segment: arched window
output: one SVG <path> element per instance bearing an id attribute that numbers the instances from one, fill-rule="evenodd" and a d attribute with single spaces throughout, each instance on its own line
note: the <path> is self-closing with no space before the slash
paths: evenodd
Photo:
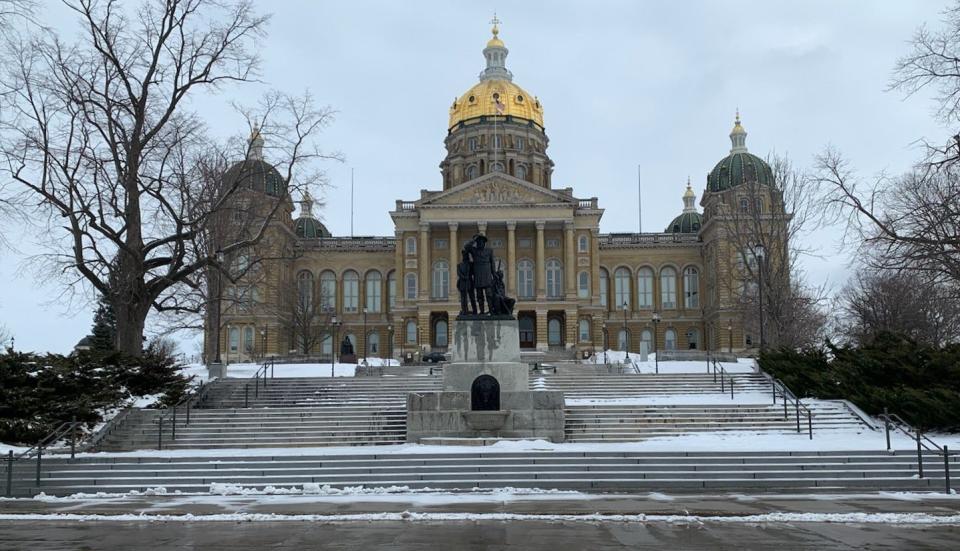
<path id="1" fill-rule="evenodd" d="M 322 356 L 327 357 L 331 357 L 333 349 L 333 337 L 330 333 L 325 333 L 322 337 L 320 344 L 320 352 Z"/>
<path id="2" fill-rule="evenodd" d="M 589 241 L 588 236 L 584 234 L 579 236 L 578 241 L 578 252 L 583 253 L 587 253 L 589 250 Z"/>
<path id="3" fill-rule="evenodd" d="M 449 292 L 449 265 L 446 259 L 441 259 L 434 262 L 432 273 L 432 284 L 431 289 L 433 298 L 438 299 L 447 299 Z"/>
<path id="4" fill-rule="evenodd" d="M 354 271 L 351 270 L 344 273 L 343 280 L 343 290 L 344 312 L 357 312 L 359 305 L 359 275 Z"/>
<path id="5" fill-rule="evenodd" d="M 415 237 L 411 236 L 406 238 L 405 243 L 405 250 L 407 255 L 416 255 L 417 251 L 417 241 Z"/>
<path id="6" fill-rule="evenodd" d="M 406 322 L 405 333 L 405 339 L 407 344 L 416 344 L 418 335 L 417 334 L 417 325 L 415 320 L 409 320 Z"/>
<path id="7" fill-rule="evenodd" d="M 661 269 L 660 281 L 661 291 L 661 307 L 664 309 L 673 309 L 677 308 L 676 278 L 677 279 L 675 268 L 669 267 L 665 267 Z"/>
<path id="8" fill-rule="evenodd" d="M 629 330 L 621 328 L 618 333 L 618 350 L 629 351 L 629 345 L 630 337 Z"/>
<path id="9" fill-rule="evenodd" d="M 387 281 L 388 307 L 391 311 L 395 308 L 396 304 L 396 296 L 397 292 L 396 279 L 396 272 L 391 272 L 388 274 Z"/>
<path id="10" fill-rule="evenodd" d="M 618 310 L 622 308 L 623 304 L 627 304 L 629 309 L 631 304 L 630 283 L 631 275 L 629 269 L 622 267 L 616 270 L 614 275 L 615 291 L 615 300 L 614 307 Z"/>
<path id="11" fill-rule="evenodd" d="M 600 302 L 601 306 L 606 307 L 608 306 L 609 278 L 608 272 L 604 269 L 601 269 L 600 271 L 599 292 L 600 290 Z"/>
<path id="12" fill-rule="evenodd" d="M 677 344 L 677 335 L 675 329 L 667 329 L 664 334 L 665 346 L 665 350 L 676 350 Z"/>
<path id="13" fill-rule="evenodd" d="M 684 271 L 684 285 L 685 307 L 692 309 L 699 308 L 699 276 L 697 268 L 693 267 L 687 267 Z"/>
<path id="14" fill-rule="evenodd" d="M 641 341 L 646 344 L 646 349 L 647 353 L 651 353 L 653 350 L 653 343 L 652 334 L 650 330 L 643 330 L 641 334 Z"/>
<path id="15" fill-rule="evenodd" d="M 517 178 L 525 180 L 527 176 L 527 170 L 525 166 L 526 165 L 518 164 L 515 169 Z"/>
<path id="16" fill-rule="evenodd" d="M 699 338 L 699 334 L 698 330 L 692 328 L 687 331 L 686 336 L 689 349 L 693 350 L 698 348 Z"/>
<path id="17" fill-rule="evenodd" d="M 229 352 L 236 352 L 239 350 L 239 346 L 240 332 L 238 328 L 234 327 L 229 329 Z"/>
<path id="18" fill-rule="evenodd" d="M 367 312 L 374 313 L 381 311 L 382 285 L 381 274 L 377 271 L 371 271 L 366 274 L 365 293 L 365 307 Z"/>
<path id="19" fill-rule="evenodd" d="M 588 271 L 583 271 L 578 274 L 578 298 L 589 298 L 590 294 L 589 275 Z"/>
<path id="20" fill-rule="evenodd" d="M 654 297 L 654 274 L 652 269 L 645 267 L 639 269 L 637 278 L 638 282 L 638 305 L 640 309 L 652 309 Z"/>
<path id="21" fill-rule="evenodd" d="M 441 318 L 436 321 L 434 325 L 434 344 L 438 347 L 444 347 L 448 346 L 448 324 L 446 320 Z"/>
<path id="22" fill-rule="evenodd" d="M 580 342 L 591 342 L 590 325 L 590 320 L 584 318 L 579 320 L 578 328 L 579 338 Z"/>
<path id="23" fill-rule="evenodd" d="M 415 300 L 417 297 L 417 274 L 413 273 L 408 273 L 405 277 L 405 295 L 408 300 Z"/>
<path id="24" fill-rule="evenodd" d="M 367 356 L 379 357 L 379 333 L 375 331 L 372 331 L 367 334 Z"/>
<path id="25" fill-rule="evenodd" d="M 535 297 L 534 272 L 534 263 L 528 259 L 521 259 L 518 264 L 518 269 L 517 282 L 518 286 L 517 290 L 519 298 L 524 298 L 529 299 Z"/>
<path id="26" fill-rule="evenodd" d="M 244 350 L 246 354 L 253 354 L 255 344 L 253 327 L 248 326 L 245 327 L 243 332 L 244 342 Z"/>
<path id="27" fill-rule="evenodd" d="M 477 177 L 477 166 L 474 164 L 472 164 L 467 167 L 466 172 L 466 179 L 471 180 Z"/>
<path id="28" fill-rule="evenodd" d="M 560 320 L 556 318 L 552 318 L 548 320 L 548 345 L 558 346 L 562 344 L 562 325 Z"/>
<path id="29" fill-rule="evenodd" d="M 336 309 L 336 275 L 331 271 L 324 271 L 320 277 L 320 298 L 321 310 L 324 312 L 334 312 Z"/>
<path id="30" fill-rule="evenodd" d="M 546 264 L 546 293 L 548 298 L 561 298 L 563 293 L 562 286 L 562 265 L 560 261 L 556 259 L 549 259 Z"/>
<path id="31" fill-rule="evenodd" d="M 301 311 L 309 311 L 313 305 L 313 275 L 310 271 L 304 270 L 299 272 L 297 278 L 298 300 L 298 305 Z"/>
<path id="32" fill-rule="evenodd" d="M 503 163 L 499 162 L 494 162 L 496 163 L 492 163 L 491 168 L 492 168 L 492 172 L 504 172 L 504 167 Z"/>

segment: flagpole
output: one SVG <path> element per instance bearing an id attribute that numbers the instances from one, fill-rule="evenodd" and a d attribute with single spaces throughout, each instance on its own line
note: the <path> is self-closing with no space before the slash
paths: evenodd
<path id="1" fill-rule="evenodd" d="M 641 177 L 641 167 L 638 163 L 638 227 L 639 233 L 642 233 L 642 214 Z"/>
<path id="2" fill-rule="evenodd" d="M 351 167 L 351 181 L 350 204 L 350 233 L 351 239 L 354 235 L 354 168 Z"/>

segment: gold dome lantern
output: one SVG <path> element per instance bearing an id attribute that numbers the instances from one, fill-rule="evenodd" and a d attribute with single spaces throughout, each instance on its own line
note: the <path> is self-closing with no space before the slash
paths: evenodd
<path id="1" fill-rule="evenodd" d="M 461 123 L 484 117 L 509 117 L 533 122 L 542 131 L 544 127 L 542 106 L 537 98 L 512 82 L 512 74 L 506 68 L 504 64 L 508 51 L 503 42 L 499 37 L 498 20 L 494 17 L 493 37 L 489 40 L 483 53 L 487 61 L 486 69 L 480 74 L 480 81 L 451 104 L 448 129 L 451 130 Z"/>

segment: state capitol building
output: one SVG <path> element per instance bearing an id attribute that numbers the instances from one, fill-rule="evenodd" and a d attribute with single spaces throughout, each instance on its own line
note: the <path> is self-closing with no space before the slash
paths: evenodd
<path id="1" fill-rule="evenodd" d="M 733 146 L 708 175 L 698 211 L 695 194 L 689 183 L 673 220 L 661 233 L 601 233 L 602 203 L 597 197 L 579 197 L 572 188 L 554 187 L 543 108 L 538 98 L 517 85 L 505 63 L 508 51 L 495 26 L 483 52 L 487 64 L 477 83 L 451 104 L 439 190 L 421 191 L 420 196 L 397 200 L 391 213 L 395 228 L 393 237 L 334 237 L 313 214 L 311 196 L 305 195 L 295 218 L 291 199 L 285 198 L 280 218 L 260 247 L 294 252 L 290 255 L 264 254 L 282 260 L 265 261 L 256 281 L 237 281 L 222 290 L 225 295 L 247 297 L 236 302 L 222 301 L 219 315 L 207 313 L 205 351 L 212 358 L 217 343 L 227 363 L 271 356 L 309 356 L 329 359 L 345 336 L 352 341 L 358 356 L 407 358 L 448 347 L 452 322 L 460 310 L 455 271 L 463 244 L 477 234 L 486 235 L 497 263 L 503 267 L 508 295 L 515 297 L 521 348 L 570 357 L 608 348 L 637 351 L 701 349 L 748 352 L 757 346 L 738 308 L 735 252 L 721 219 L 733 209 L 763 209 L 773 223 L 786 216 L 768 163 L 747 151 L 745 133 L 738 116 L 729 137 Z M 262 139 L 254 134 L 248 159 L 236 165 L 254 166 L 253 191 L 283 197 L 280 174 L 262 157 Z M 765 185 L 765 199 L 746 202 L 742 189 Z M 295 314 L 281 296 L 284 289 L 294 288 L 301 311 Z"/>

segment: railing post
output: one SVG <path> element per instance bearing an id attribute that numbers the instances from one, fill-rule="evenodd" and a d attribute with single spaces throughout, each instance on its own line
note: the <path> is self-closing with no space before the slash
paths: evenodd
<path id="1" fill-rule="evenodd" d="M 173 407 L 172 424 L 172 435 L 171 440 L 176 440 L 176 436 L 177 414 L 177 410 L 176 406 Z"/>
<path id="2" fill-rule="evenodd" d="M 258 374 L 255 378 L 255 398 L 258 398 L 259 392 L 259 376 Z"/>
<path id="3" fill-rule="evenodd" d="M 724 375 L 723 372 L 721 372 L 720 377 L 721 387 L 721 391 L 725 393 L 726 390 L 725 387 Z"/>
<path id="4" fill-rule="evenodd" d="M 789 419 L 788 410 L 788 405 L 786 389 L 785 387 L 781 387 L 782 393 L 784 413 L 784 419 L 785 421 Z"/>
<path id="5" fill-rule="evenodd" d="M 39 487 L 40 485 L 41 469 L 43 448 L 44 447 L 40 446 L 36 449 L 38 450 L 37 454 L 36 473 L 36 486 Z"/>
<path id="6" fill-rule="evenodd" d="M 809 439 L 812 440 L 813 438 L 812 417 L 811 412 L 808 411 L 807 414 L 808 419 L 808 423 Z"/>
<path id="7" fill-rule="evenodd" d="M 890 423 L 889 415 L 888 413 L 888 409 L 884 407 L 884 418 L 886 441 L 886 448 L 889 452 L 891 450 Z"/>
<path id="8" fill-rule="evenodd" d="M 12 497 L 13 483 L 14 453 L 12 449 L 8 450 L 7 459 L 7 470 L 6 493 L 6 497 Z"/>
<path id="9" fill-rule="evenodd" d="M 717 370 L 716 363 L 714 360 L 713 367 L 713 382 L 716 383 L 717 381 Z"/>
<path id="10" fill-rule="evenodd" d="M 267 379 L 268 381 L 266 370 L 266 366 L 265 364 L 263 371 L 263 377 L 264 383 L 263 383 L 266 390 L 267 384 Z"/>
<path id="11" fill-rule="evenodd" d="M 921 444 L 921 431 L 918 426 L 916 435 L 917 447 L 918 468 L 919 478 L 924 478 L 923 467 L 923 462 Z"/>
<path id="12" fill-rule="evenodd" d="M 71 459 L 75 459 L 76 432 L 76 416 L 73 416 L 71 421 L 70 444 L 70 455 Z"/>
<path id="13" fill-rule="evenodd" d="M 949 450 L 946 444 L 943 446 L 944 464 L 945 488 L 946 494 L 950 495 L 952 493 L 950 477 L 949 454 Z"/>
<path id="14" fill-rule="evenodd" d="M 248 408 L 248 400 L 249 388 L 249 384 L 245 384 L 244 389 L 244 408 Z"/>
<path id="15" fill-rule="evenodd" d="M 734 399 L 734 380 L 732 376 L 731 374 L 729 383 L 730 389 L 731 399 Z"/>
<path id="16" fill-rule="evenodd" d="M 191 404 L 192 398 L 191 400 L 187 400 L 186 405 L 186 425 L 190 425 L 190 416 Z"/>
<path id="17" fill-rule="evenodd" d="M 794 397 L 795 401 L 796 419 L 797 432 L 799 433 L 801 432 L 800 423 L 800 407 L 799 400 L 800 399 L 795 396 Z"/>
<path id="18" fill-rule="evenodd" d="M 777 402 L 776 389 L 776 384 L 772 378 L 771 379 L 771 386 L 773 403 L 775 406 Z"/>
<path id="19" fill-rule="evenodd" d="M 271 360 L 270 364 L 271 370 L 271 378 L 274 378 L 274 372 L 275 362 Z"/>
<path id="20" fill-rule="evenodd" d="M 162 443 L 163 421 L 163 417 L 162 413 L 158 419 L 158 444 L 157 449 L 162 451 Z"/>

